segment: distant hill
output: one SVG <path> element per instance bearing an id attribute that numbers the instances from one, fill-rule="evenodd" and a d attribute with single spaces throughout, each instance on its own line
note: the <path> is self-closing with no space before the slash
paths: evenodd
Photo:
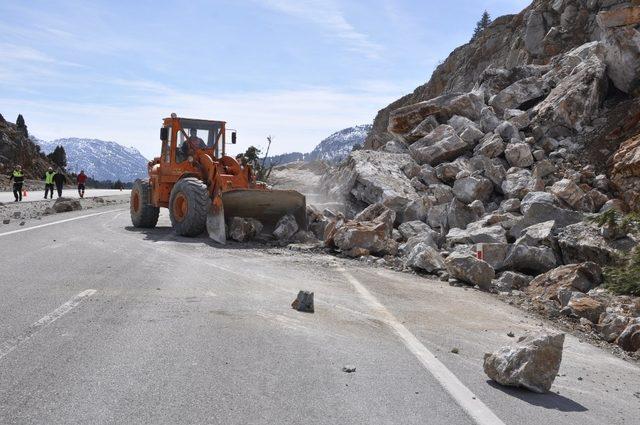
<path id="1" fill-rule="evenodd" d="M 359 125 L 344 129 L 332 134 L 317 145 L 312 152 L 308 153 L 295 152 L 271 156 L 266 161 L 267 167 L 271 164 L 278 165 L 283 165 L 289 163 L 303 161 L 309 162 L 314 161 L 322 161 L 334 164 L 345 158 L 353 149 L 355 145 L 363 146 L 365 140 L 373 125 Z"/>
<path id="2" fill-rule="evenodd" d="M 60 145 L 64 147 L 67 155 L 67 171 L 77 173 L 83 169 L 86 174 L 97 180 L 106 181 L 106 180 L 115 181 L 131 182 L 138 178 L 143 178 L 147 176 L 147 166 L 148 160 L 136 149 L 132 147 L 125 147 L 115 142 L 95 139 L 71 138 L 64 138 L 51 141 L 44 141 L 33 138 L 41 146 L 43 151 L 48 154 L 54 150 L 56 146 Z"/>
<path id="3" fill-rule="evenodd" d="M 315 161 L 319 160 L 331 163 L 335 163 L 340 161 L 349 155 L 355 145 L 363 146 L 365 140 L 373 125 L 366 125 L 359 125 L 354 127 L 350 127 L 339 131 L 331 135 L 325 139 L 310 153 L 306 159 L 308 161 Z"/>

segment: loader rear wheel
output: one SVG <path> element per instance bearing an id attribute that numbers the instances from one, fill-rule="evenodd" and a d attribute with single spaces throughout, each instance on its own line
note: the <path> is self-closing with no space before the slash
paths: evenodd
<path id="1" fill-rule="evenodd" d="M 211 200 L 206 186 L 200 179 L 189 177 L 180 180 L 175 184 L 171 192 L 169 205 L 170 217 L 172 225 L 178 235 L 191 237 L 201 235 L 206 229 L 207 214 L 211 204 Z"/>
<path id="2" fill-rule="evenodd" d="M 157 223 L 159 215 L 159 209 L 150 204 L 151 198 L 151 192 L 148 180 L 143 180 L 137 179 L 132 187 L 130 203 L 130 212 L 132 223 L 136 228 L 154 228 Z"/>

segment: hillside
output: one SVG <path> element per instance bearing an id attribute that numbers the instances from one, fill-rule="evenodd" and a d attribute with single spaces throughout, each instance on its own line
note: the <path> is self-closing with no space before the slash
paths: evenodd
<path id="1" fill-rule="evenodd" d="M 143 157 L 137 149 L 130 147 L 125 147 L 115 142 L 95 139 L 73 138 L 64 138 L 51 141 L 44 141 L 36 139 L 44 152 L 49 153 L 58 145 L 62 145 L 65 149 L 67 157 L 67 171 L 76 173 L 82 170 L 94 179 L 104 181 L 108 180 L 113 181 L 120 180 L 124 182 L 129 182 L 139 178 L 144 178 L 147 174 L 147 159 Z"/>
<path id="2" fill-rule="evenodd" d="M 53 165 L 40 151 L 40 147 L 31 140 L 28 136 L 28 132 L 27 125 L 23 123 L 19 125 L 8 122 L 0 114 L 0 174 L 4 176 L 13 170 L 14 165 L 19 164 L 23 166 L 27 178 L 40 179 L 48 167 Z"/>
<path id="3" fill-rule="evenodd" d="M 310 153 L 305 153 L 295 152 L 272 156 L 268 158 L 267 164 L 283 165 L 289 163 L 301 161 L 309 162 L 316 161 L 323 161 L 331 164 L 335 164 L 346 158 L 356 145 L 363 146 L 366 138 L 372 126 L 367 124 L 347 128 L 334 133 L 320 142 Z"/>

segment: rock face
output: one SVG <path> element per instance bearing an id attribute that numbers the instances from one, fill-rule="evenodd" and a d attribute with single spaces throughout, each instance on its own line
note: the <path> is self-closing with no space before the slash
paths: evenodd
<path id="1" fill-rule="evenodd" d="M 550 334 L 528 335 L 519 339 L 516 345 L 504 347 L 493 353 L 486 353 L 484 357 L 484 371 L 491 379 L 502 385 L 522 387 L 538 393 L 544 393 L 549 391 L 558 372 L 561 364 L 564 339 L 564 334 Z"/>

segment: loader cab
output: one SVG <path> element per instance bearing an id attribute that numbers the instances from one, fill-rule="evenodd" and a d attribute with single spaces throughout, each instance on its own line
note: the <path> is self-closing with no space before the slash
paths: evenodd
<path id="1" fill-rule="evenodd" d="M 197 141 L 197 145 L 203 149 L 210 150 L 214 157 L 220 158 L 226 154 L 226 122 L 222 121 L 205 120 L 186 118 L 180 118 L 173 115 L 169 118 L 165 118 L 160 137 L 162 141 L 161 160 L 161 164 L 179 164 L 187 160 L 188 156 L 186 145 L 187 138 Z M 235 132 L 232 136 L 232 142 L 235 142 Z"/>

